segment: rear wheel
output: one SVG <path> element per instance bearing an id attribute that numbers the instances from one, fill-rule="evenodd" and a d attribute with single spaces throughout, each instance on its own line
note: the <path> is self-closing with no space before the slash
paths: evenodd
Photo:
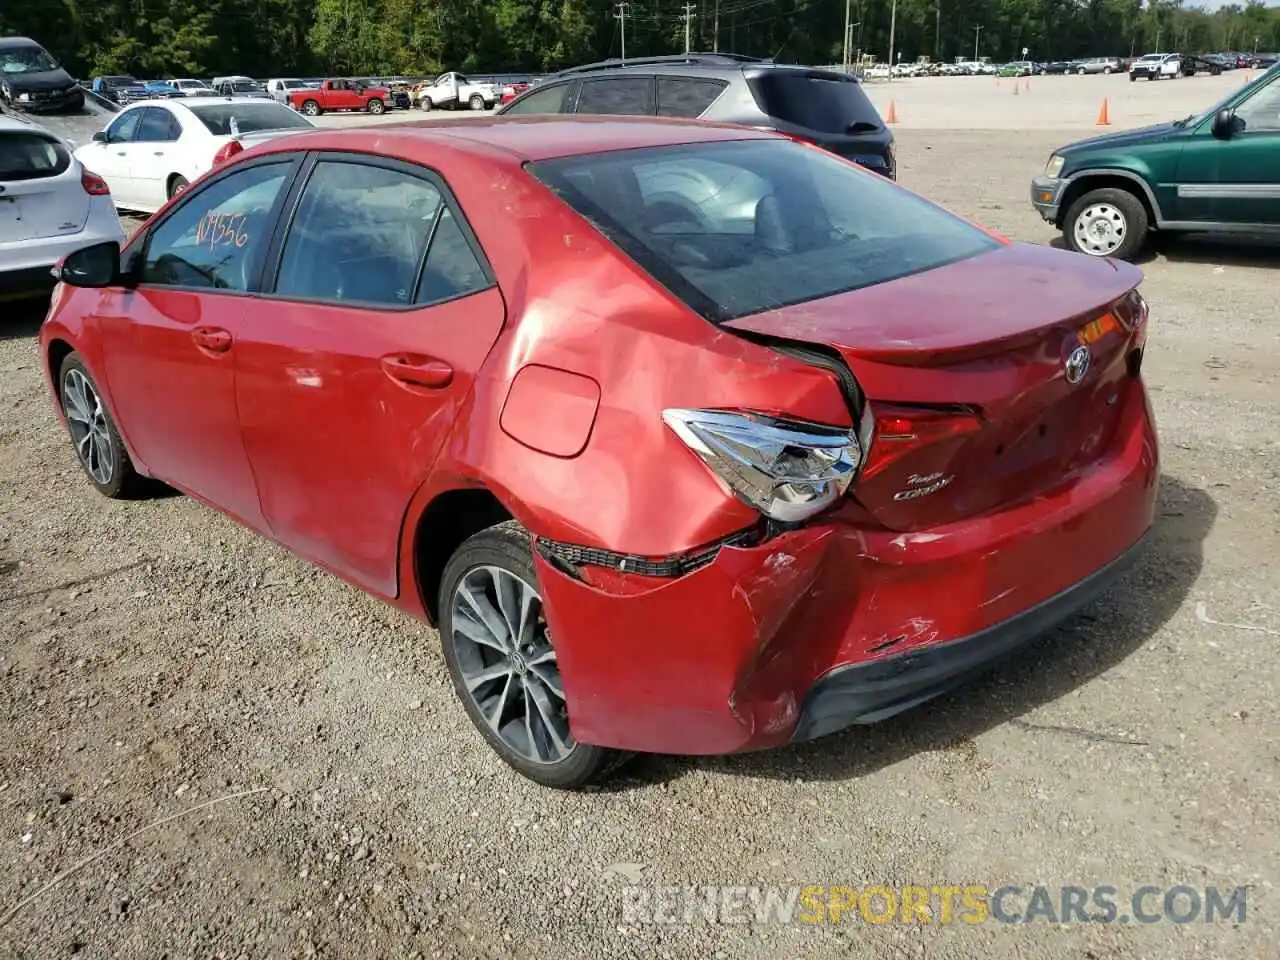
<path id="1" fill-rule="evenodd" d="M 302 111 L 305 115 L 313 117 L 318 116 L 322 112 L 318 103 L 314 100 L 306 100 L 302 106 Z"/>
<path id="2" fill-rule="evenodd" d="M 1107 66 L 1101 71 L 1106 75 L 1110 75 L 1113 71 L 1111 67 Z"/>
<path id="3" fill-rule="evenodd" d="M 1129 191 L 1119 188 L 1101 188 L 1086 193 L 1071 204 L 1062 227 L 1065 241 L 1072 250 L 1098 257 L 1112 257 L 1123 260 L 1131 259 L 1139 250 L 1144 242 L 1149 228 L 1147 212 L 1139 198 Z"/>
<path id="4" fill-rule="evenodd" d="M 530 534 L 512 520 L 472 536 L 456 552 L 444 569 L 439 598 L 440 629 L 446 661 L 457 693 L 474 725 L 503 760 L 525 777 L 548 787 L 571 789 L 602 779 L 627 759 L 628 754 L 576 742 L 569 732 L 568 710 L 553 643 L 545 617 L 533 561 Z"/>
<path id="5" fill-rule="evenodd" d="M 180 175 L 174 175 L 171 179 L 168 187 L 167 196 L 171 199 L 184 191 L 189 185 L 188 181 Z"/>
<path id="6" fill-rule="evenodd" d="M 101 397 L 96 384 L 77 353 L 72 352 L 63 360 L 58 375 L 59 399 L 76 456 L 93 486 L 102 494 L 113 499 L 123 499 L 135 495 L 142 485 L 142 478 L 136 473 L 115 425 Z"/>

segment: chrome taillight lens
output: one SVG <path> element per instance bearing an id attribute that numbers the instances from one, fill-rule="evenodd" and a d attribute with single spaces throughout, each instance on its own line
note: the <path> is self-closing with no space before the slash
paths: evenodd
<path id="1" fill-rule="evenodd" d="M 706 464 L 729 492 L 768 517 L 781 522 L 798 522 L 819 513 L 844 495 L 863 460 L 863 448 L 854 429 L 771 417 L 760 413 L 693 409 L 668 409 L 663 412 L 664 423 Z"/>

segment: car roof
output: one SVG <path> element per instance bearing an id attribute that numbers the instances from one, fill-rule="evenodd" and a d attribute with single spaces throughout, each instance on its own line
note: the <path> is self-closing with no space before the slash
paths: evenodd
<path id="1" fill-rule="evenodd" d="M 534 115 L 477 120 L 411 121 L 360 128 L 323 128 L 302 133 L 309 149 L 360 151 L 375 143 L 380 153 L 403 153 L 412 158 L 416 146 L 447 145 L 463 152 L 482 153 L 503 152 L 521 163 L 614 151 L 723 141 L 761 139 L 785 139 L 774 132 L 730 124 L 720 124 L 684 119 L 613 116 Z M 291 134 L 266 144 L 266 153 L 298 148 Z"/>
<path id="2" fill-rule="evenodd" d="M 0 131 L 7 132 L 35 132 L 44 134 L 53 135 L 50 131 L 30 120 L 0 114 Z"/>
<path id="3" fill-rule="evenodd" d="M 856 77 L 838 70 L 795 64 L 778 63 L 746 57 L 718 54 L 714 55 L 702 55 L 641 58 L 625 61 L 608 61 L 571 68 L 545 77 L 544 84 L 566 80 L 637 74 L 650 74 L 719 77 L 740 77 L 748 72 L 754 75 L 762 73 L 797 73 L 809 76 L 831 76 L 856 82 Z"/>
<path id="4" fill-rule="evenodd" d="M 9 36 L 11 37 L 0 37 L 0 49 L 8 48 L 12 49 L 23 48 L 35 48 L 44 49 L 41 44 L 31 38 Z"/>

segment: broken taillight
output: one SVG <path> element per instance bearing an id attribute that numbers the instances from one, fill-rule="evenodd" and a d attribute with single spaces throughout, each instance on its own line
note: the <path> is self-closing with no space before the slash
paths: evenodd
<path id="1" fill-rule="evenodd" d="M 982 419 L 974 412 L 966 408 L 930 408 L 873 404 L 874 427 L 868 452 L 858 479 L 869 479 L 885 470 L 906 456 L 930 445 L 976 433 L 982 429 Z"/>

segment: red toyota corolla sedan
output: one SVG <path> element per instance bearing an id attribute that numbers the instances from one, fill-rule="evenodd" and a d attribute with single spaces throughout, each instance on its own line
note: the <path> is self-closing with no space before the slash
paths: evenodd
<path id="1" fill-rule="evenodd" d="M 1000 239 L 857 165 L 769 132 L 677 121 L 553 117 L 305 133 L 246 151 L 172 200 L 123 249 L 100 245 L 68 258 L 40 341 L 50 387 L 89 480 L 108 497 L 137 495 L 143 475 L 173 485 L 439 629 L 455 688 L 474 724 L 502 758 L 536 782 L 568 788 L 602 777 L 633 751 L 712 754 L 768 748 L 890 716 L 934 697 L 1040 633 L 1113 582 L 1154 520 L 1158 444 L 1140 371 L 1148 317 L 1135 267 Z"/>

